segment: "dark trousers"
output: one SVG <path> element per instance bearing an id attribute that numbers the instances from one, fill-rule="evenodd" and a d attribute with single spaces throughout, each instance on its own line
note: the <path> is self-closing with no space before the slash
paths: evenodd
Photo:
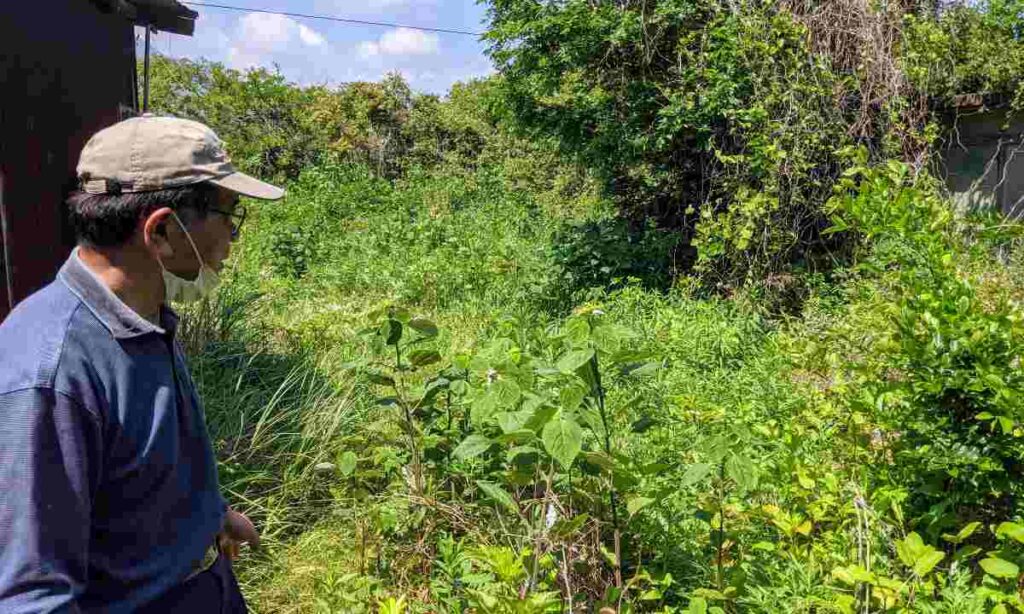
<path id="1" fill-rule="evenodd" d="M 230 563 L 226 556 L 220 555 L 209 569 L 196 575 L 148 606 L 138 611 L 139 614 L 247 614 L 247 608 Z"/>

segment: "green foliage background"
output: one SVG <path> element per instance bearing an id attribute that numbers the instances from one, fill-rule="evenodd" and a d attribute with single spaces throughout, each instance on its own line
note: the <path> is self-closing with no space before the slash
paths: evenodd
<path id="1" fill-rule="evenodd" d="M 1024 563 L 1024 425 L 1019 227 L 991 212 L 961 212 L 952 206 L 935 172 L 953 96 L 980 91 L 1004 102 L 1008 120 L 1016 117 L 1021 80 L 1020 4 L 1001 0 L 966 4 L 677 0 L 612 2 L 491 0 L 488 40 L 498 75 L 455 87 L 444 97 L 416 93 L 399 77 L 332 88 L 295 86 L 270 71 L 235 72 L 213 63 L 155 58 L 152 96 L 158 111 L 207 121 L 227 142 L 240 167 L 289 187 L 281 203 L 255 203 L 216 297 L 189 310 L 183 332 L 204 397 L 228 497 L 258 522 L 268 546 L 244 556 L 238 571 L 256 612 L 822 612 L 1024 612 L 1020 568 Z"/>

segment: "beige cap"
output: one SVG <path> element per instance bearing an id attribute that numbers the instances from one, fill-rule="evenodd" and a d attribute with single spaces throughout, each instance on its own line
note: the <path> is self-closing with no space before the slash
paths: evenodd
<path id="1" fill-rule="evenodd" d="M 184 119 L 147 114 L 120 122 L 97 133 L 87 142 L 80 156 L 77 173 L 83 191 L 93 194 L 142 192 L 181 187 L 206 181 L 245 196 L 267 200 L 277 200 L 284 196 L 284 190 L 237 171 L 226 154 L 223 143 L 211 129 L 201 123 Z"/>

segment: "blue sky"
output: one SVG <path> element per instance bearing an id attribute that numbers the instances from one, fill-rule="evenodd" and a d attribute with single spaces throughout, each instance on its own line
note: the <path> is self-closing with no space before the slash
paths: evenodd
<path id="1" fill-rule="evenodd" d="M 276 64 L 287 79 L 300 84 L 334 84 L 363 80 L 377 80 L 388 72 L 399 71 L 416 90 L 442 94 L 455 82 L 489 74 L 492 70 L 490 62 L 483 53 L 484 47 L 475 37 L 373 26 L 364 26 L 256 13 L 245 13 L 198 6 L 193 8 L 200 13 L 193 38 L 164 33 L 155 33 L 151 42 L 153 51 L 173 57 L 205 58 L 240 69 L 256 66 L 271 68 Z M 469 0 L 206 0 L 212 3 L 287 12 L 321 14 L 347 18 L 480 32 L 484 29 L 485 8 Z M 138 36 L 141 56 L 141 29 Z"/>

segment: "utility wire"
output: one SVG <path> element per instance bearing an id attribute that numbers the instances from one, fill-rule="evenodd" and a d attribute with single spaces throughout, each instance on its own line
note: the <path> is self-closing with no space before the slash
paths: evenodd
<path id="1" fill-rule="evenodd" d="M 481 37 L 484 33 L 463 30 L 417 26 L 383 22 L 352 19 L 326 15 L 295 13 L 291 12 L 257 9 L 185 0 L 180 0 L 184 4 L 193 6 L 245 12 L 269 14 L 310 19 L 316 19 L 358 25 L 403 28 L 432 32 Z"/>

